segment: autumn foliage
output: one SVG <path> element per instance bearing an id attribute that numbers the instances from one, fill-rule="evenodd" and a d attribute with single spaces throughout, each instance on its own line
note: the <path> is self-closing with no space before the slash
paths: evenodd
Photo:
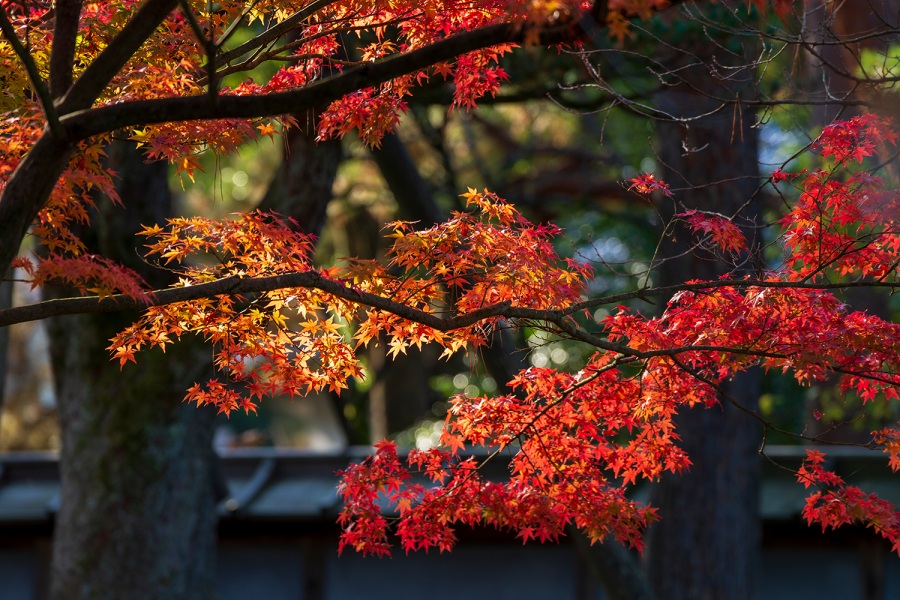
<path id="1" fill-rule="evenodd" d="M 576 310 L 604 303 L 602 299 L 584 300 L 563 311 L 572 327 L 558 326 L 558 333 L 593 342 L 600 350 L 585 368 L 573 374 L 529 367 L 510 384 L 514 393 L 496 398 L 456 396 L 448 414 L 439 449 L 410 452 L 404 464 L 392 443 L 379 444 L 373 457 L 345 471 L 341 491 L 346 505 L 340 519 L 345 528 L 342 546 L 380 555 L 389 552 L 389 525 L 384 509 L 396 519 L 396 533 L 404 549 L 448 548 L 453 542 L 452 525 L 482 523 L 515 530 L 522 539 L 555 539 L 571 524 L 596 541 L 610 535 L 640 549 L 642 529 L 656 517 L 653 509 L 633 502 L 625 493 L 634 483 L 690 468 L 690 459 L 679 448 L 673 417 L 678 410 L 699 404 L 709 407 L 735 400 L 722 393 L 719 383 L 754 366 L 791 374 L 805 385 L 838 374 L 842 390 L 855 392 L 866 402 L 897 399 L 900 326 L 846 307 L 830 290 L 859 285 L 889 285 L 896 277 L 897 212 L 865 210 L 867 205 L 889 206 L 898 195 L 874 176 L 845 170 L 895 139 L 888 123 L 869 115 L 828 126 L 816 143 L 822 155 L 832 159 L 812 174 L 775 174 L 772 182 L 799 181 L 799 198 L 782 221 L 783 264 L 758 276 L 727 276 L 718 281 L 688 283 L 672 297 L 664 314 L 649 318 L 622 306 L 589 334 L 575 320 Z M 900 520 L 894 507 L 825 470 L 822 453 L 811 449 L 796 478 L 812 491 L 802 515 L 825 528 L 863 522 L 898 547 Z M 729 218 L 693 209 L 680 214 L 699 237 L 696 244 L 726 256 L 748 249 L 747 241 Z M 511 455 L 509 480 L 501 482 L 482 480 L 477 467 L 501 452 Z M 900 447 L 894 430 L 874 432 L 874 442 L 891 454 L 891 467 L 897 470 Z M 668 192 L 668 188 L 650 176 L 640 176 L 630 186 L 639 193 Z M 467 457 L 469 447 L 485 447 L 488 459 Z"/>
<path id="2" fill-rule="evenodd" d="M 875 176 L 852 171 L 853 163 L 895 140 L 887 122 L 866 115 L 828 127 L 817 142 L 827 163 L 813 173 L 775 173 L 773 183 L 796 182 L 799 197 L 781 221 L 781 265 L 754 275 L 730 275 L 716 281 L 689 281 L 673 294 L 663 315 L 646 316 L 622 305 L 598 324 L 582 313 L 616 298 L 586 298 L 590 267 L 559 258 L 550 242 L 561 232 L 553 226 L 532 224 L 495 194 L 471 190 L 465 195 L 470 210 L 421 232 L 406 222 L 387 226 L 392 244 L 385 264 L 354 259 L 334 269 L 316 269 L 309 260 L 312 241 L 275 215 L 249 214 L 234 220 L 174 219 L 165 227 L 147 228 L 148 255 L 181 272 L 181 287 L 227 278 L 262 278 L 309 272 L 314 279 L 250 297 L 230 295 L 156 307 L 112 341 L 113 356 L 123 364 L 145 347 L 164 346 L 189 331 L 203 336 L 215 347 L 215 364 L 225 379 L 192 387 L 186 398 L 224 411 L 253 408 L 264 396 L 344 388 L 348 377 L 363 376 L 354 351 L 374 341 L 388 345 L 391 356 L 430 342 L 441 346 L 446 354 L 477 351 L 496 328 L 530 323 L 598 348 L 586 367 L 575 373 L 529 367 L 510 382 L 511 393 L 497 397 L 454 397 L 438 447 L 401 456 L 393 442 L 379 443 L 373 456 L 343 472 L 342 545 L 365 553 L 388 554 L 392 531 L 406 550 L 452 547 L 454 525 L 481 523 L 514 530 L 522 539 L 555 540 L 571 524 L 598 541 L 610 535 L 640 549 L 642 531 L 657 515 L 628 497 L 627 490 L 636 483 L 689 468 L 691 459 L 681 450 L 673 417 L 683 407 L 733 402 L 718 386 L 752 366 L 789 373 L 804 385 L 838 374 L 841 388 L 869 401 L 897 399 L 900 326 L 851 309 L 836 298 L 832 290 L 855 286 L 882 286 L 895 282 L 898 214 L 888 209 L 897 196 Z M 900 531 L 895 513 L 882 501 L 851 486 L 822 467 L 821 455 L 812 450 L 797 479 L 814 490 L 803 515 L 827 527 L 862 521 L 895 543 Z M 691 209 L 679 215 L 697 235 L 696 246 L 730 259 L 750 246 L 738 227 L 725 216 Z M 499 453 L 511 456 L 507 481 L 486 480 L 479 469 Z M 631 186 L 639 193 L 668 192 L 661 182 L 642 175 Z M 874 434 L 898 465 L 896 435 L 890 430 Z M 487 455 L 469 456 L 473 447 L 483 448 Z M 227 383 L 244 383 L 244 393 Z"/>
<path id="3" fill-rule="evenodd" d="M 301 395 L 325 389 L 340 391 L 349 377 L 363 377 L 354 349 L 380 337 L 392 356 L 432 342 L 444 348 L 445 355 L 483 345 L 501 317 L 481 318 L 479 314 L 486 306 L 527 308 L 537 311 L 566 306 L 580 299 L 587 267 L 573 263 L 563 269 L 549 240 L 558 228 L 528 223 L 513 207 L 491 194 L 471 191 L 466 195 L 474 213 L 459 213 L 450 221 L 420 232 L 407 223 L 389 225 L 393 242 L 387 266 L 370 260 L 351 260 L 342 268 L 318 269 L 311 263 L 312 240 L 275 215 L 254 213 L 219 222 L 198 218 L 171 219 L 166 228 L 147 228 L 148 255 L 172 269 L 181 264 L 179 286 L 190 286 L 227 278 L 259 278 L 308 273 L 314 283 L 301 287 L 284 287 L 249 298 L 226 296 L 168 304 L 149 309 L 143 318 L 114 339 L 111 348 L 120 364 L 135 360 L 135 352 L 154 346 L 163 348 L 185 333 L 200 333 L 215 347 L 215 364 L 227 381 L 246 383 L 249 395 L 244 397 L 221 382 L 209 382 L 191 389 L 188 398 L 201 404 L 211 403 L 226 414 L 237 407 L 253 411 L 254 401 L 275 394 Z M 449 331 L 443 320 L 448 312 L 472 322 Z M 343 328 L 353 324 L 353 340 L 345 339 Z M 361 312 L 375 298 L 383 299 Z"/>
<path id="4" fill-rule="evenodd" d="M 69 42 L 79 58 L 67 73 L 53 73 L 62 84 L 44 78 L 56 53 L 53 5 L 49 2 L 3 0 L 4 43 L 0 44 L 4 89 L 0 101 L 0 185 L 9 179 L 32 147 L 48 132 L 71 146 L 73 153 L 48 198 L 39 198 L 40 209 L 30 233 L 52 252 L 45 260 L 79 260 L 85 249 L 72 228 L 87 223 L 97 190 L 116 200 L 115 173 L 103 167 L 104 147 L 115 136 L 123 135 L 143 147 L 148 158 L 169 160 L 184 178 L 193 179 L 200 151 L 226 155 L 241 145 L 297 123 L 290 113 L 315 106 L 322 100 L 293 102 L 291 96 L 280 96 L 279 108 L 266 109 L 238 101 L 299 91 L 339 74 L 362 81 L 330 102 L 318 118 L 317 131 L 322 139 L 356 132 L 365 142 L 376 147 L 384 134 L 394 128 L 407 108 L 405 100 L 416 88 L 434 80 L 452 82 L 452 107 L 473 107 L 480 97 L 495 94 L 507 76 L 497 61 L 514 47 L 539 43 L 545 33 L 559 41 L 575 43 L 583 32 L 577 24 L 580 17 L 592 19 L 592 27 L 616 24 L 618 37 L 627 34 L 630 16 L 646 16 L 668 4 L 667 0 L 618 0 L 608 5 L 580 0 L 520 0 L 395 2 L 364 0 L 226 1 L 213 4 L 168 0 L 87 3 L 81 10 Z M 146 30 L 147 40 L 128 55 L 121 47 L 137 21 L 159 19 L 159 27 Z M 153 108 L 172 98 L 191 100 L 181 116 L 155 117 Z M 381 82 L 366 85 L 361 70 L 380 60 L 387 65 Z M 266 83 L 257 83 L 247 73 L 265 62 L 279 67 Z M 420 53 L 422 66 L 397 67 L 393 73 L 389 59 Z M 96 115 L 113 115 L 134 105 L 143 109 L 103 127 Z M 254 118 L 210 118 L 205 112 L 261 113 Z M 239 43 L 236 31 L 264 27 L 263 34 Z M 345 37 L 356 36 L 358 59 L 347 59 Z M 456 37 L 483 35 L 457 50 L 452 47 Z M 447 59 L 424 52 L 443 43 Z M 112 73 L 103 72 L 117 62 L 123 63 Z M 289 40 L 281 38 L 286 32 L 295 32 Z"/>
<path id="5" fill-rule="evenodd" d="M 900 251 L 898 193 L 859 164 L 897 140 L 889 122 L 868 114 L 828 126 L 815 144 L 824 164 L 812 172 L 774 172 L 770 182 L 784 192 L 788 208 L 768 243 L 776 258 L 760 266 L 761 236 L 745 236 L 740 218 L 688 207 L 674 216 L 691 230 L 693 249 L 738 267 L 718 280 L 590 298 L 591 266 L 557 255 L 558 227 L 533 223 L 493 192 L 468 190 L 465 210 L 426 230 L 401 222 L 388 225 L 389 250 L 384 262 L 350 259 L 333 268 L 318 268 L 311 259 L 314 240 L 278 214 L 253 212 L 220 221 L 188 216 L 143 230 L 145 257 L 178 275 L 172 289 L 150 290 L 134 273 L 86 251 L 75 230 L 87 223 L 98 191 L 116 201 L 113 173 L 103 166 L 104 148 L 117 134 L 141 145 L 150 159 L 167 159 L 186 180 L 195 176 L 200 150 L 226 154 L 244 143 L 297 124 L 288 114 L 304 90 L 320 90 L 347 74 L 382 73 L 374 80 L 331 97 L 316 125 L 320 138 L 356 133 L 372 146 L 397 124 L 412 90 L 432 79 L 453 81 L 453 108 L 466 108 L 496 91 L 506 77 L 498 59 L 518 44 L 579 42 L 579 19 L 591 15 L 619 42 L 629 34 L 629 17 L 647 17 L 666 0 L 568 1 L 396 1 L 227 2 L 205 13 L 206 2 L 86 2 L 80 17 L 76 82 L 49 101 L 41 74 L 48 72 L 54 29 L 48 25 L 49 3 L 0 2 L 6 24 L 35 51 L 24 54 L 10 43 L 0 44 L 0 62 L 6 88 L 0 99 L 0 181 L 5 195 L 28 170 L 19 168 L 42 139 L 58 144 L 59 183 L 36 203 L 30 232 L 42 252 L 14 260 L 35 287 L 53 282 L 93 296 L 97 307 L 145 307 L 138 320 L 110 341 L 111 358 L 126 370 L 144 349 L 165 347 L 190 334 L 208 341 L 220 379 L 195 383 L 185 399 L 223 411 L 252 410 L 266 397 L 345 389 L 349 378 L 366 376 L 356 353 L 368 344 L 384 344 L 392 357 L 425 344 L 437 344 L 447 358 L 461 351 L 476 354 L 499 328 L 531 326 L 596 349 L 585 367 L 574 373 L 544 368 L 523 369 L 500 397 L 453 397 L 438 448 L 400 453 L 393 442 L 379 442 L 372 456 L 341 473 L 343 548 L 379 555 L 388 554 L 395 535 L 404 550 L 451 549 L 456 525 L 485 524 L 514 531 L 524 540 L 555 540 L 571 525 L 596 542 L 611 536 L 637 549 L 656 512 L 627 495 L 634 484 L 690 468 L 690 458 L 680 448 L 674 416 L 687 407 L 737 402 L 722 391 L 721 383 L 750 368 L 788 373 L 803 385 L 837 376 L 842 390 L 869 402 L 897 400 L 900 326 L 846 306 L 834 292 L 853 287 L 895 287 Z M 894 508 L 826 471 L 822 455 L 812 449 L 796 478 L 812 490 L 803 516 L 826 527 L 863 522 L 900 548 L 900 520 Z M 160 24 L 113 75 L 85 90 L 93 66 L 111 60 L 105 53 L 142 10 L 162 5 Z M 266 83 L 222 81 L 271 59 L 283 64 Z M 645 173 L 627 184 L 636 196 L 674 195 L 666 184 Z M 900 468 L 900 443 L 895 429 L 875 431 L 872 444 L 888 451 L 891 468 Z M 390 71 L 457 36 L 472 47 Z M 277 33 L 230 46 L 235 25 L 260 22 Z M 640 295 L 667 300 L 663 314 L 644 315 L 624 303 Z M 340 38 L 358 30 L 368 32 L 357 59 L 347 60 Z M 489 479 L 481 468 L 501 453 L 509 457 L 509 477 Z M 189 292 L 214 284 L 218 292 L 196 297 Z M 603 305 L 613 312 L 596 321 L 593 311 Z M 746 408 L 764 432 L 772 425 Z M 282 40 L 282 25 L 296 29 L 290 41 Z M 91 130 L 102 116 L 107 129 Z"/>

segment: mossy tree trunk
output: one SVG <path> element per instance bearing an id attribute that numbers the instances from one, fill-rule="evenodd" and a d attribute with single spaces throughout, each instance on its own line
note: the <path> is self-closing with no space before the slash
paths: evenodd
<path id="1" fill-rule="evenodd" d="M 50 321 L 49 331 L 58 398 L 62 445 L 60 457 L 61 494 L 54 535 L 51 597 L 56 600 L 157 598 L 195 600 L 214 597 L 216 510 L 215 457 L 212 450 L 213 413 L 181 403 L 185 391 L 193 382 L 208 377 L 209 353 L 194 343 L 177 344 L 166 353 L 150 351 L 123 369 L 109 361 L 108 340 L 135 318 L 134 314 L 68 316 Z M 98 199 L 99 216 L 83 237 L 91 250 L 120 261 L 141 273 L 154 288 L 167 284 L 168 273 L 147 267 L 138 257 L 140 242 L 133 236 L 139 225 L 157 222 L 172 214 L 166 164 L 146 164 L 133 145 L 115 144 L 109 148 L 110 167 L 120 173 L 119 191 L 126 207 L 112 207 L 107 199 Z"/>

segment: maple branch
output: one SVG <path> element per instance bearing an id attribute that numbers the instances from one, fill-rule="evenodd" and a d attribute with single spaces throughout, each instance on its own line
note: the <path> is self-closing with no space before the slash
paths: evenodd
<path id="1" fill-rule="evenodd" d="M 57 316 L 72 314 L 102 313 L 141 309 L 221 295 L 239 295 L 265 292 L 288 288 L 312 288 L 320 290 L 353 303 L 391 312 L 401 317 L 445 332 L 469 326 L 485 319 L 501 316 L 511 311 L 509 303 L 499 303 L 455 317 L 443 318 L 373 294 L 347 287 L 338 282 L 325 278 L 317 270 L 256 278 L 242 278 L 235 276 L 197 285 L 153 291 L 140 298 L 119 294 L 103 297 L 89 296 L 48 300 L 24 306 L 0 310 L 0 327 Z"/>
<path id="2" fill-rule="evenodd" d="M 103 133 L 126 127 L 174 121 L 238 118 L 259 118 L 299 112 L 325 105 L 361 88 L 371 87 L 451 59 L 462 54 L 502 44 L 521 43 L 526 33 L 520 24 L 502 23 L 487 26 L 457 34 L 416 50 L 352 68 L 297 90 L 256 96 L 219 96 L 217 104 L 211 105 L 205 97 L 181 97 L 125 102 L 71 113 L 62 118 L 62 123 L 71 139 L 81 140 Z M 549 45 L 575 41 L 582 32 L 579 23 L 542 29 L 539 43 Z"/>
<path id="3" fill-rule="evenodd" d="M 122 29 L 110 42 L 74 83 L 59 103 L 58 110 L 62 115 L 88 108 L 99 96 L 107 85 L 176 7 L 179 0 L 147 0 L 135 13 Z M 104 130 L 94 133 L 105 133 Z"/>
<path id="4" fill-rule="evenodd" d="M 37 66 L 29 51 L 18 37 L 5 9 L 0 6 L 0 30 L 13 48 L 17 56 L 25 68 L 32 87 L 39 98 L 48 122 L 48 126 L 53 135 L 60 139 L 65 139 L 66 134 L 60 123 L 58 114 L 48 89 L 40 74 Z"/>
<path id="5" fill-rule="evenodd" d="M 322 54 L 281 54 L 300 47 L 312 40 L 329 35 L 365 31 L 371 28 L 367 25 L 341 27 L 331 30 L 320 32 L 310 36 L 299 38 L 276 47 L 271 47 L 265 50 L 260 49 L 239 63 L 220 69 L 214 73 L 219 80 L 231 74 L 249 71 L 264 63 L 272 61 L 296 62 L 312 59 L 320 59 L 327 65 L 358 65 L 362 61 L 346 61 Z M 196 83 L 204 86 L 209 79 L 209 74 L 207 68 L 207 76 L 197 79 Z M 392 24 L 392 22 L 383 22 L 385 26 Z"/>
<path id="6" fill-rule="evenodd" d="M 223 63 L 227 63 L 257 48 L 275 40 L 292 30 L 296 26 L 307 19 L 320 10 L 336 2 L 338 0 L 315 0 L 290 17 L 278 23 L 252 39 L 232 50 L 219 54 L 218 59 Z M 230 34 L 228 30 L 221 40 L 216 45 L 221 46 Z"/>
<path id="7" fill-rule="evenodd" d="M 216 52 L 217 48 L 212 29 L 206 37 L 201 26 L 197 20 L 187 0 L 178 0 L 180 11 L 188 22 L 198 42 L 204 49 L 207 59 L 205 67 L 207 74 L 206 79 L 207 83 L 208 95 L 215 103 L 217 94 L 216 59 Z"/>
<path id="8" fill-rule="evenodd" d="M 82 9 L 83 0 L 57 0 L 55 8 L 53 42 L 50 57 L 50 73 L 49 77 L 50 93 L 53 98 L 58 98 L 64 95 L 72 83 L 73 75 L 73 66 L 78 33 L 79 20 Z"/>
<path id="9" fill-rule="evenodd" d="M 643 288 L 617 294 L 588 299 L 560 310 L 560 315 L 569 316 L 584 310 L 610 304 L 617 304 L 628 300 L 641 299 L 649 302 L 648 297 L 670 296 L 681 291 L 701 291 L 727 287 L 744 288 L 748 287 L 771 288 L 807 289 L 812 290 L 842 290 L 856 288 L 880 288 L 895 289 L 900 288 L 900 282 L 896 281 L 873 280 L 835 283 L 827 283 L 780 281 L 749 279 L 723 279 L 712 281 L 695 282 L 648 288 Z"/>
<path id="10" fill-rule="evenodd" d="M 443 332 L 447 332 L 471 326 L 481 321 L 497 317 L 535 321 L 554 324 L 562 331 L 577 339 L 595 347 L 627 357 L 643 360 L 659 356 L 672 356 L 688 352 L 719 352 L 767 358 L 783 359 L 785 355 L 760 350 L 727 346 L 697 345 L 646 351 L 640 351 L 623 344 L 614 343 L 589 333 L 569 322 L 560 310 L 545 310 L 514 307 L 508 302 L 492 304 L 470 312 L 449 317 L 441 317 L 390 299 L 353 288 L 322 276 L 317 270 L 255 278 L 243 278 L 234 276 L 196 285 L 152 291 L 141 297 L 118 294 L 104 297 L 88 296 L 48 300 L 28 305 L 0 310 L 0 328 L 14 324 L 70 314 L 92 314 L 136 310 L 222 295 L 234 296 L 292 288 L 317 289 L 357 305 L 378 309 Z"/>
<path id="11" fill-rule="evenodd" d="M 254 278 L 230 277 L 196 285 L 152 291 L 141 297 L 118 294 L 104 297 L 90 296 L 48 300 L 28 305 L 0 310 L 0 328 L 14 324 L 70 314 L 103 313 L 142 309 L 222 295 L 238 295 L 267 292 L 287 288 L 313 288 L 355 304 L 375 308 L 443 332 L 469 327 L 483 320 L 499 317 L 551 324 L 561 333 L 599 349 L 640 360 L 661 356 L 674 356 L 688 352 L 714 352 L 784 360 L 785 354 L 746 347 L 707 345 L 691 345 L 675 348 L 640 351 L 626 345 L 612 342 L 583 329 L 569 320 L 570 314 L 601 304 L 617 303 L 627 299 L 652 295 L 670 294 L 678 291 L 707 289 L 725 286 L 820 289 L 829 289 L 845 287 L 876 287 L 883 284 L 894 288 L 898 285 L 875 282 L 857 282 L 853 284 L 823 284 L 742 280 L 693 283 L 642 290 L 583 302 L 563 309 L 550 310 L 511 306 L 509 302 L 493 304 L 468 313 L 445 318 L 390 299 L 353 288 L 323 276 L 317 270 Z"/>

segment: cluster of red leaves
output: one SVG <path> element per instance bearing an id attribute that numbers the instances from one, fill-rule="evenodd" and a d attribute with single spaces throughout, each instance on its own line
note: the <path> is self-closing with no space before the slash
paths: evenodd
<path id="1" fill-rule="evenodd" d="M 569 1 L 548 3 L 499 0 L 478 3 L 477 9 L 468 1 L 456 2 L 427 0 L 419 3 L 373 2 L 351 2 L 335 6 L 340 15 L 331 18 L 334 22 L 352 13 L 355 24 L 367 21 L 377 35 L 377 41 L 362 49 L 362 60 L 373 60 L 394 54 L 413 51 L 455 34 L 499 22 L 519 21 L 544 22 L 555 11 L 576 12 L 585 2 Z M 453 62 L 439 63 L 427 69 L 391 81 L 379 87 L 360 90 L 332 103 L 322 116 L 318 131 L 321 138 L 341 136 L 356 128 L 363 140 L 370 145 L 378 145 L 382 136 L 395 126 L 400 114 L 407 109 L 403 98 L 411 93 L 414 86 L 423 84 L 435 75 L 452 81 L 454 92 L 452 106 L 472 108 L 479 97 L 489 94 L 494 95 L 508 75 L 497 64 L 500 56 L 510 50 L 513 46 L 503 45 L 460 55 Z M 394 25 L 399 34 L 395 40 L 386 40 L 383 36 L 387 24 Z M 326 58 L 336 54 L 337 45 Z M 334 39 L 335 32 L 324 36 Z"/>
<path id="2" fill-rule="evenodd" d="M 736 254 L 747 249 L 747 241 L 740 228 L 725 216 L 711 212 L 691 209 L 684 212 L 676 214 L 676 218 L 684 219 L 694 232 L 708 236 L 710 241 L 721 250 Z M 657 192 L 669 198 L 673 196 L 668 184 L 658 179 L 652 174 L 644 173 L 629 180 L 630 184 L 628 190 L 644 196 L 649 196 Z"/>
<path id="3" fill-rule="evenodd" d="M 672 197 L 672 193 L 668 184 L 658 179 L 652 174 L 644 173 L 635 177 L 630 180 L 631 184 L 628 189 L 642 195 L 647 196 L 655 192 L 660 193 L 668 197 Z"/>
<path id="4" fill-rule="evenodd" d="M 851 389 L 867 402 L 882 393 L 887 399 L 896 399 L 900 376 L 900 326 L 860 311 L 851 311 L 829 291 L 784 287 L 781 279 L 771 278 L 772 288 L 764 284 L 741 287 L 727 285 L 675 294 L 662 317 L 647 318 L 623 308 L 605 321 L 613 340 L 628 340 L 629 346 L 642 352 L 656 352 L 673 355 L 649 359 L 649 364 L 677 361 L 678 368 L 660 378 L 673 390 L 684 388 L 688 395 L 684 402 L 690 405 L 698 401 L 715 402 L 715 396 L 691 379 L 698 377 L 715 384 L 754 364 L 790 373 L 802 384 L 823 381 L 833 373 L 844 373 L 840 384 L 844 390 Z"/>
<path id="5" fill-rule="evenodd" d="M 381 444 L 376 454 L 344 471 L 339 490 L 345 504 L 339 520 L 345 529 L 340 546 L 380 555 L 389 553 L 387 512 L 397 515 L 396 533 L 404 550 L 450 549 L 454 541 L 453 526 L 483 524 L 513 531 L 523 540 L 557 540 L 568 524 L 580 528 L 596 541 L 611 535 L 630 546 L 642 547 L 640 533 L 656 516 L 655 511 L 626 497 L 623 484 L 657 477 L 664 471 L 682 472 L 690 463 L 676 445 L 670 413 L 649 409 L 639 416 L 632 409 L 643 393 L 638 382 L 622 377 L 605 356 L 599 356 L 580 373 L 567 374 L 548 369 L 527 369 L 512 381 L 513 394 L 492 398 L 454 397 L 439 448 L 410 452 L 404 466 L 393 444 Z M 509 479 L 498 483 L 485 478 L 475 457 L 460 457 L 460 452 L 473 446 L 487 447 L 493 454 L 514 447 Z"/>
<path id="6" fill-rule="evenodd" d="M 379 147 L 385 132 L 394 129 L 399 122 L 401 114 L 406 112 L 408 106 L 401 98 L 409 92 L 393 93 L 384 93 L 383 89 L 365 88 L 346 96 L 332 103 L 328 111 L 321 116 L 318 126 L 318 134 L 321 139 L 338 138 L 357 128 L 360 138 L 371 147 Z M 386 85 L 381 87 L 393 87 L 393 81 L 391 86 Z"/>
<path id="7" fill-rule="evenodd" d="M 847 485 L 843 479 L 825 468 L 826 458 L 822 452 L 815 450 L 807 450 L 807 456 L 797 473 L 797 479 L 808 489 L 812 487 L 816 490 L 806 500 L 802 514 L 809 524 L 817 523 L 821 525 L 823 531 L 829 528 L 836 528 L 850 524 L 864 524 L 892 543 L 892 549 L 900 554 L 900 515 L 890 503 L 870 493 L 866 493 L 856 486 Z"/>
<path id="8" fill-rule="evenodd" d="M 822 133 L 816 141 L 815 146 L 820 149 L 822 155 L 826 157 L 833 156 L 836 162 L 841 163 L 849 161 L 862 162 L 865 158 L 873 155 L 880 144 L 896 144 L 897 135 L 892 128 L 889 119 L 871 113 L 853 117 L 846 121 L 838 121 L 824 128 Z"/>
<path id="9" fill-rule="evenodd" d="M 800 196 L 782 222 L 791 276 L 794 280 L 817 280 L 852 277 L 868 277 L 883 279 L 896 274 L 896 257 L 900 247 L 900 237 L 897 233 L 900 222 L 900 194 L 897 190 L 885 189 L 883 180 L 863 171 L 844 176 L 847 163 L 862 160 L 873 153 L 879 145 L 896 143 L 896 138 L 888 121 L 871 115 L 863 115 L 844 122 L 838 122 L 826 127 L 816 143 L 824 156 L 834 156 L 835 164 L 830 168 L 816 170 L 807 174 L 776 172 L 772 180 L 777 183 L 790 179 L 799 182 Z"/>
<path id="10" fill-rule="evenodd" d="M 747 249 L 747 241 L 740 228 L 729 219 L 721 215 L 693 209 L 674 215 L 686 220 L 695 233 L 699 232 L 710 237 L 711 242 L 721 250 L 735 254 Z"/>
<path id="11" fill-rule="evenodd" d="M 709 236 L 709 240 L 721 250 L 735 254 L 747 249 L 747 240 L 740 228 L 728 218 L 719 214 L 695 209 L 691 209 L 684 212 L 676 214 L 677 218 L 684 219 L 694 232 Z M 673 193 L 669 188 L 669 184 L 648 173 L 642 173 L 636 177 L 630 178 L 628 190 L 644 196 L 649 196 L 655 193 L 671 198 Z"/>
<path id="12" fill-rule="evenodd" d="M 438 449 L 411 453 L 404 463 L 391 445 L 381 447 L 374 457 L 345 471 L 341 491 L 346 504 L 340 520 L 345 529 L 343 546 L 381 555 L 389 552 L 390 515 L 397 521 L 393 529 L 403 550 L 446 548 L 453 542 L 452 525 L 478 523 L 515 530 L 522 539 L 555 539 L 568 524 L 578 526 L 595 542 L 610 535 L 640 548 L 642 528 L 655 516 L 651 509 L 632 503 L 623 492 L 640 479 L 655 479 L 666 471 L 679 472 L 690 465 L 680 448 L 672 417 L 684 407 L 721 403 L 718 384 L 753 365 L 790 373 L 803 385 L 839 374 L 841 390 L 851 390 L 866 401 L 897 399 L 900 382 L 900 325 L 848 308 L 829 291 L 796 284 L 811 279 L 808 264 L 816 257 L 817 273 L 844 263 L 830 252 L 827 236 L 813 236 L 801 253 L 794 239 L 799 225 L 825 232 L 834 223 L 854 223 L 844 244 L 854 250 L 856 276 L 896 277 L 896 225 L 883 213 L 860 228 L 868 202 L 896 195 L 881 189 L 881 182 L 860 172 L 848 177 L 845 191 L 824 193 L 818 181 L 838 182 L 840 164 L 803 181 L 803 196 L 783 222 L 788 268 L 770 274 L 759 282 L 688 282 L 689 288 L 673 296 L 663 316 L 649 318 L 622 307 L 604 321 L 606 339 L 622 350 L 599 353 L 581 372 L 568 374 L 548 369 L 531 368 L 517 375 L 510 394 L 491 398 L 454 397 Z M 819 454 L 812 452 L 797 477 L 802 483 L 822 488 L 810 497 L 803 514 L 809 520 L 830 528 L 853 522 L 867 523 L 898 547 L 899 521 L 891 505 L 854 487 L 827 471 Z M 725 251 L 745 249 L 744 238 L 728 218 L 689 210 L 679 215 Z M 871 119 L 860 119 L 826 129 L 820 145 L 892 139 L 891 134 L 871 129 L 887 125 Z M 460 454 L 478 445 L 493 454 L 510 453 L 510 478 L 496 481 L 485 479 L 476 468 L 491 458 L 477 462 Z M 900 433 L 891 429 L 875 432 L 875 439 L 890 455 L 893 468 L 900 464 Z M 668 194 L 666 185 L 646 174 L 632 181 L 632 190 Z M 373 488 L 367 473 L 387 461 L 392 475 Z M 442 256 L 441 238 L 429 238 L 430 251 Z M 816 215 L 802 211 L 812 198 L 820 199 Z M 508 508 L 500 509 L 490 502 L 498 497 Z M 363 532 L 375 530 L 379 537 L 367 539 Z"/>
<path id="13" fill-rule="evenodd" d="M 83 295 L 96 295 L 100 300 L 114 294 L 121 294 L 136 299 L 147 298 L 147 285 L 137 273 L 105 257 L 93 254 L 83 254 L 78 256 L 52 255 L 43 257 L 36 263 L 21 256 L 13 262 L 12 267 L 21 269 L 28 276 L 32 288 L 42 287 L 50 283 L 73 288 Z"/>

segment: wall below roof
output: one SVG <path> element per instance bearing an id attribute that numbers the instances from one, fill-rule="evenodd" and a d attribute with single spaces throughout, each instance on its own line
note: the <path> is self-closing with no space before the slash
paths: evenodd
<path id="1" fill-rule="evenodd" d="M 394 600 L 479 598 L 603 600 L 602 590 L 592 581 L 575 548 L 568 543 L 523 545 L 513 536 L 491 530 L 462 530 L 458 547 L 451 554 L 419 553 L 406 556 L 398 550 L 392 559 L 363 558 L 350 552 L 338 557 L 335 518 L 339 506 L 334 473 L 364 451 L 327 455 L 258 447 L 223 454 L 223 467 L 232 496 L 220 506 L 219 576 L 221 600 L 264 596 L 267 600 L 336 600 L 361 598 Z M 794 600 L 832 598 L 868 600 L 900 597 L 900 559 L 869 531 L 856 527 L 823 534 L 819 528 L 808 528 L 798 516 L 805 493 L 788 472 L 767 465 L 762 489 L 763 549 L 758 595 L 761 600 Z M 57 504 L 57 466 L 53 454 L 0 456 L 0 597 L 17 600 L 45 598 L 53 519 Z M 900 504 L 900 485 L 879 454 L 850 449 L 830 452 L 833 469 L 862 487 L 882 493 L 886 498 Z M 786 466 L 798 466 L 802 448 L 768 448 L 770 456 Z"/>

